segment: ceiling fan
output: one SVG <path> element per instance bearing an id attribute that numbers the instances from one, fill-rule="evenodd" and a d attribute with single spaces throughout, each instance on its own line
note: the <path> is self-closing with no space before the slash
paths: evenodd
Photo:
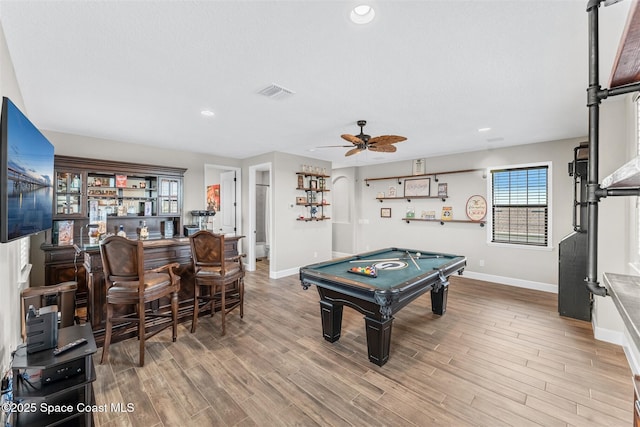
<path id="1" fill-rule="evenodd" d="M 350 156 L 361 152 L 367 150 L 378 152 L 395 152 L 396 148 L 393 144 L 404 141 L 408 138 L 395 135 L 385 135 L 374 137 L 373 138 L 369 135 L 363 133 L 363 127 L 367 124 L 366 120 L 360 120 L 356 122 L 360 129 L 360 135 L 352 135 L 346 134 L 340 135 L 343 139 L 352 143 L 352 145 L 344 145 L 326 146 L 329 147 L 339 147 L 352 148 L 344 156 Z"/>

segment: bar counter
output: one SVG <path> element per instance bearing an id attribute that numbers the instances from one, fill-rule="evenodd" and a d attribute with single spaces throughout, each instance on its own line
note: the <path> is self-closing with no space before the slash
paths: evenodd
<path id="1" fill-rule="evenodd" d="M 143 241 L 145 263 L 145 269 L 152 269 L 166 264 L 175 262 L 179 264 L 177 271 L 181 278 L 179 297 L 179 322 L 192 320 L 193 310 L 194 279 L 192 266 L 190 245 L 188 236 L 169 239 L 151 239 Z M 102 261 L 98 245 L 76 245 L 75 249 L 82 258 L 86 273 L 87 291 L 87 319 L 91 324 L 96 342 L 100 347 L 104 340 L 106 312 L 106 284 L 104 278 Z M 136 336 L 137 324 L 124 324 L 114 328 L 114 342 L 129 337 Z M 225 236 L 225 256 L 238 255 L 238 242 L 243 236 Z M 118 315 L 134 312 L 134 306 L 116 306 L 114 312 Z M 171 306 L 168 298 L 165 300 L 161 300 L 151 308 L 164 310 Z M 124 328 L 128 330 L 122 334 L 115 337 L 116 330 Z M 157 319 L 156 324 L 169 321 L 170 319 Z"/>
<path id="2" fill-rule="evenodd" d="M 609 293 L 618 311 L 633 342 L 627 344 L 634 345 L 636 349 L 640 349 L 640 277 L 636 276 L 611 273 L 603 273 L 603 282 Z"/>
<path id="3" fill-rule="evenodd" d="M 634 419 L 633 426 L 640 426 L 640 375 L 638 375 L 638 371 L 637 361 L 640 360 L 640 277 L 636 276 L 611 273 L 603 273 L 603 282 L 616 307 L 625 325 L 627 341 L 625 350 L 632 372 L 635 374 L 633 378 L 634 390 Z M 636 361 L 634 366 L 633 360 Z"/>

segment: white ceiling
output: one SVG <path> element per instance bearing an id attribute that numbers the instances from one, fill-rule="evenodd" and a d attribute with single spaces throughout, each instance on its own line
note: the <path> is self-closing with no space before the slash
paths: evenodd
<path id="1" fill-rule="evenodd" d="M 377 11 L 374 22 L 365 26 L 353 24 L 347 18 L 352 7 L 362 2 L 321 0 L 273 1 L 151 1 L 93 0 L 71 1 L 0 0 L 0 17 L 28 116 L 41 129 L 244 159 L 275 150 L 334 162 L 334 167 L 364 165 L 583 136 L 587 135 L 587 0 L 370 1 Z M 323 148 L 312 151 L 317 146 L 342 144 L 341 133 L 358 134 L 358 119 L 368 120 L 365 132 L 371 135 L 396 134 L 408 137 L 393 154 L 368 152 L 345 158 L 346 148 Z M 606 87 L 613 59 L 631 0 L 600 9 L 602 86 Z M 268 99 L 257 92 L 274 82 L 296 93 L 287 99 Z M 199 112 L 205 108 L 215 111 L 215 117 L 203 118 Z M 491 131 L 480 133 L 482 127 L 492 127 Z"/>

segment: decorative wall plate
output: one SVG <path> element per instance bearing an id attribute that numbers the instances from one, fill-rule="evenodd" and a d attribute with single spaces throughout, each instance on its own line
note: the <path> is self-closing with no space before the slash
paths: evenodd
<path id="1" fill-rule="evenodd" d="M 483 220 L 486 215 L 487 209 L 487 205 L 486 201 L 484 197 L 480 195 L 472 195 L 468 200 L 466 206 L 466 214 L 469 219 L 473 221 L 479 221 Z"/>

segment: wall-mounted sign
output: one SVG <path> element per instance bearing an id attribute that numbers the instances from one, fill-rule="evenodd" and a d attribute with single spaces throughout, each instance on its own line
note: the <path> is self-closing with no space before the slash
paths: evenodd
<path id="1" fill-rule="evenodd" d="M 479 221 L 483 220 L 486 215 L 487 209 L 487 204 L 485 199 L 480 195 L 472 195 L 468 200 L 466 206 L 466 214 L 469 219 L 473 221 Z"/>

